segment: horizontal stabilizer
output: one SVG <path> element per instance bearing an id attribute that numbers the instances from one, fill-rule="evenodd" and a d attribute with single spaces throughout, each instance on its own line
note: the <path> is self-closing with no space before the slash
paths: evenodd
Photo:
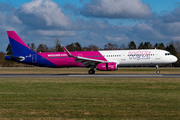
<path id="1" fill-rule="evenodd" d="M 25 57 L 21 56 L 9 55 L 8 55 L 4 58 L 8 59 L 12 59 L 11 58 L 21 61 L 25 60 Z"/>

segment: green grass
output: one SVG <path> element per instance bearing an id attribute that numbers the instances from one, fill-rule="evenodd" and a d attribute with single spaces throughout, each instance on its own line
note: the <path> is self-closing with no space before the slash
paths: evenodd
<path id="1" fill-rule="evenodd" d="M 180 119 L 180 79 L 148 78 L 144 79 L 108 78 L 85 78 L 55 78 L 51 79 L 41 78 L 43 79 L 37 78 L 32 79 L 30 78 L 0 78 L 0 119 L 68 119 L 122 119 L 129 120 L 136 119 L 145 120 L 160 119 L 165 120 Z"/>

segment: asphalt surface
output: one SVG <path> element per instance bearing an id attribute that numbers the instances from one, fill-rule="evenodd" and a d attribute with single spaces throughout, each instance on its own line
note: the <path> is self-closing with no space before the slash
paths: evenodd
<path id="1" fill-rule="evenodd" d="M 0 78 L 180 78 L 180 74 L 92 74 L 94 75 L 88 74 L 0 74 Z"/>

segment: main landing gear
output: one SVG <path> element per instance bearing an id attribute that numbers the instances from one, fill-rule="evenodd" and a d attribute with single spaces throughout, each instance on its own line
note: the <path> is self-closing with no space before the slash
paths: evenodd
<path id="1" fill-rule="evenodd" d="M 95 74 L 95 70 L 93 69 L 97 66 L 93 65 L 92 65 L 90 70 L 87 72 L 90 74 Z"/>
<path id="2" fill-rule="evenodd" d="M 95 70 L 94 69 L 90 69 L 89 72 L 89 74 L 94 74 L 95 72 Z"/>
<path id="3" fill-rule="evenodd" d="M 156 65 L 156 71 L 157 69 L 156 73 L 159 74 L 160 72 L 158 69 L 158 65 Z"/>

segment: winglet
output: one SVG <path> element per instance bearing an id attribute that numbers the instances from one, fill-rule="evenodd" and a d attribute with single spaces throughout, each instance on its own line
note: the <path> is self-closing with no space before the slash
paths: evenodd
<path id="1" fill-rule="evenodd" d="M 63 46 L 62 46 L 64 50 L 69 57 L 73 57 L 73 55 Z"/>

